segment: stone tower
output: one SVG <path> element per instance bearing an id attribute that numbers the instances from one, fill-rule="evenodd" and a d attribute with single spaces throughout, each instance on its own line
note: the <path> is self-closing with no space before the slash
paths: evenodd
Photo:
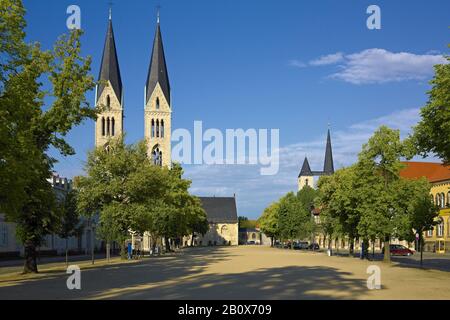
<path id="1" fill-rule="evenodd" d="M 156 165 L 166 166 L 171 167 L 171 115 L 172 111 L 171 102 L 170 87 L 163 45 L 158 14 L 156 30 L 148 75 L 144 93 L 145 123 L 145 136 L 148 148 L 148 155 Z"/>
<path id="2" fill-rule="evenodd" d="M 111 11 L 110 12 L 107 33 L 103 53 L 99 76 L 99 80 L 104 82 L 96 88 L 96 106 L 104 106 L 104 111 L 98 117 L 96 122 L 95 139 L 95 143 L 96 147 L 104 146 L 111 138 L 120 137 L 123 133 L 123 90 L 121 77 L 112 24 Z"/>
<path id="3" fill-rule="evenodd" d="M 305 157 L 301 170 L 298 177 L 298 190 L 302 189 L 306 186 L 314 187 L 314 177 L 309 164 L 307 157 Z"/>
<path id="4" fill-rule="evenodd" d="M 330 175 L 334 174 L 334 165 L 332 152 L 331 137 L 330 130 L 328 130 L 327 137 L 325 156 L 324 165 L 323 171 L 312 171 L 309 164 L 307 157 L 306 156 L 301 169 L 298 178 L 298 190 L 300 190 L 307 186 L 314 188 L 314 177 L 319 176 Z"/>

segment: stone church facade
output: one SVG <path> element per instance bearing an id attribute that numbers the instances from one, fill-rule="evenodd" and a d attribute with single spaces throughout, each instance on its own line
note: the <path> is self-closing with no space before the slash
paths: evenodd
<path id="1" fill-rule="evenodd" d="M 172 114 L 171 95 L 169 78 L 165 56 L 160 24 L 159 14 L 153 43 L 149 69 L 144 89 L 144 136 L 147 143 L 147 154 L 155 165 L 171 167 L 171 128 Z M 124 91 L 121 76 L 113 29 L 112 19 L 110 14 L 100 70 L 99 80 L 103 83 L 96 88 L 96 106 L 102 107 L 103 111 L 98 117 L 95 128 L 95 147 L 106 147 L 110 140 L 121 137 L 124 132 Z M 205 246 L 210 245 L 238 245 L 238 220 L 235 197 L 223 198 L 215 197 L 205 198 L 200 198 L 207 215 L 210 228 L 207 234 L 195 236 L 194 244 Z M 131 243 L 145 251 L 149 251 L 151 246 L 150 234 L 132 235 Z M 183 244 L 191 244 L 191 239 L 183 239 Z"/>

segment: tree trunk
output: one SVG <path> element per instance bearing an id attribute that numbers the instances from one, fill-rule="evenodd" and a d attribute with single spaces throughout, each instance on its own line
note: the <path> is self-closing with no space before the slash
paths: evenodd
<path id="1" fill-rule="evenodd" d="M 373 240 L 372 243 L 372 259 L 375 259 L 375 240 Z"/>
<path id="2" fill-rule="evenodd" d="M 109 264 L 110 260 L 110 245 L 109 240 L 106 244 L 106 255 L 107 261 Z"/>
<path id="3" fill-rule="evenodd" d="M 423 265 L 423 244 L 422 231 L 419 235 L 419 241 L 420 257 L 420 266 L 422 269 Z"/>
<path id="4" fill-rule="evenodd" d="M 384 262 L 390 263 L 391 262 L 390 247 L 390 238 L 388 237 L 385 238 L 384 247 Z"/>
<path id="5" fill-rule="evenodd" d="M 194 239 L 195 233 L 193 232 L 191 240 L 191 247 L 195 246 L 194 245 Z"/>
<path id="6" fill-rule="evenodd" d="M 274 237 L 271 237 L 271 247 L 275 246 L 274 245 Z"/>
<path id="7" fill-rule="evenodd" d="M 354 251 L 354 240 L 352 237 L 349 241 L 349 257 L 353 257 Z"/>
<path id="8" fill-rule="evenodd" d="M 171 251 L 169 239 L 166 237 L 164 237 L 165 244 L 166 248 L 166 252 L 170 252 Z"/>
<path id="9" fill-rule="evenodd" d="M 25 261 L 23 273 L 38 273 L 38 271 L 36 259 L 36 248 L 35 244 L 31 241 L 27 241 L 24 245 L 24 253 Z"/>
<path id="10" fill-rule="evenodd" d="M 121 243 L 120 247 L 121 247 L 120 251 L 120 255 L 122 260 L 126 260 L 127 259 L 127 255 L 126 240 L 123 240 Z"/>

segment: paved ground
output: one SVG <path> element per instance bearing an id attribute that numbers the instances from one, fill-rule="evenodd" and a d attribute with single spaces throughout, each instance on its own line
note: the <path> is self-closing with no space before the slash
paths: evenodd
<path id="1" fill-rule="evenodd" d="M 24 279 L 18 275 L 0 276 L 0 299 L 450 299 L 450 272 L 435 270 L 423 270 L 396 265 L 388 266 L 380 262 L 362 261 L 356 258 L 342 257 L 328 257 L 321 253 L 302 252 L 255 246 L 243 247 L 203 248 L 187 249 L 176 255 L 147 258 L 137 263 L 120 263 L 92 268 L 82 268 L 82 290 L 69 291 L 66 287 L 67 275 L 60 269 L 43 272 L 38 278 Z M 382 290 L 368 290 L 366 284 L 367 276 L 366 271 L 370 264 L 380 265 L 382 286 Z"/>

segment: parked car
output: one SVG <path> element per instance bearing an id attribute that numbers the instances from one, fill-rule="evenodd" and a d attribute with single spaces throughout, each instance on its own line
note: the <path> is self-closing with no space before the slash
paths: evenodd
<path id="1" fill-rule="evenodd" d="M 309 245 L 308 248 L 310 250 L 316 251 L 320 250 L 320 246 L 316 243 L 313 243 Z"/>
<path id="2" fill-rule="evenodd" d="M 294 245 L 294 249 L 297 250 L 307 250 L 309 246 L 309 243 L 307 242 L 295 242 Z"/>
<path id="3" fill-rule="evenodd" d="M 390 247 L 390 254 L 393 256 L 410 256 L 414 254 L 414 252 L 408 248 L 402 245 L 395 244 L 391 244 Z M 382 252 L 384 255 L 384 249 L 383 247 Z"/>
<path id="4" fill-rule="evenodd" d="M 248 240 L 247 245 L 255 245 L 256 244 L 255 241 L 251 241 L 253 240 L 249 241 Z"/>

